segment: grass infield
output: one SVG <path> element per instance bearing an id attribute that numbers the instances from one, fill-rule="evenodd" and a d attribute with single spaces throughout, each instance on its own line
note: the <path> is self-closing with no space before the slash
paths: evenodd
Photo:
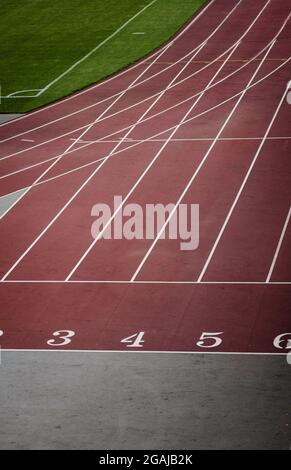
<path id="1" fill-rule="evenodd" d="M 97 82 L 141 58 L 170 38 L 207 0 L 52 0 L 7 0 L 1 5 L 0 32 L 2 39 L 0 43 L 0 75 L 1 95 L 0 112 L 25 112 L 56 100 L 84 87 Z M 10 94 L 15 92 L 26 97 L 18 98 L 4 98 Z M 41 93 L 38 97 L 31 98 L 27 96 L 37 94 L 39 89 Z M 95 48 L 98 48 L 87 57 L 85 56 Z"/>

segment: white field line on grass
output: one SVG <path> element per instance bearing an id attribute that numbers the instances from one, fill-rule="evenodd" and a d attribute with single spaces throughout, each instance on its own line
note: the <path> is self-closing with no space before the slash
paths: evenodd
<path id="1" fill-rule="evenodd" d="M 109 154 L 95 170 L 91 174 L 82 184 L 69 200 L 62 208 L 45 228 L 18 259 L 0 281 L 7 279 L 6 278 L 14 269 L 41 238 L 48 230 L 77 196 L 87 184 L 97 173 L 111 156 L 114 151 L 120 146 L 123 141 L 124 140 L 120 140 L 116 146 L 112 150 Z M 168 85 L 169 86 L 176 80 L 185 69 L 191 61 L 199 52 L 205 45 L 204 43 L 197 52 L 192 55 L 188 61 L 170 82 Z M 160 94 L 158 98 L 147 108 L 140 118 L 141 120 L 146 115 L 163 95 L 167 89 L 166 87 Z M 129 134 L 135 127 L 137 124 L 136 122 L 123 138 L 126 138 Z M 20 197 L 15 203 L 14 205 L 29 191 L 30 186 Z M 4 216 L 7 213 L 9 209 L 2 215 Z"/>
<path id="2" fill-rule="evenodd" d="M 138 82 L 131 87 L 134 88 L 139 86 L 163 73 L 173 66 L 178 64 L 187 57 L 194 53 L 198 49 L 213 37 L 213 36 L 227 20 L 235 10 L 239 4 L 237 4 L 227 15 L 215 29 L 209 35 L 206 39 L 181 58 L 174 62 L 173 62 L 171 66 L 166 68 L 143 80 Z M 98 101 L 83 108 L 41 125 L 14 135 L 0 141 L 1 144 L 12 139 L 55 123 L 67 118 L 75 115 L 92 108 L 99 104 L 103 103 L 121 94 L 123 92 L 119 92 L 100 101 Z M 245 36 L 263 12 L 270 0 L 268 0 L 267 4 L 264 6 L 255 19 L 240 38 L 226 50 L 221 54 L 206 65 L 202 67 L 184 79 L 173 85 L 173 88 L 198 74 L 213 64 L 227 54 Z M 76 128 L 58 136 L 48 140 L 14 153 L 4 156 L 0 160 L 17 155 L 58 139 L 68 135 L 76 131 L 82 130 L 86 125 L 90 125 L 90 121 L 89 123 L 79 128 Z M 119 114 L 127 111 L 156 97 L 161 92 L 158 92 L 148 97 L 122 109 L 102 119 L 106 120 Z M 166 48 L 173 46 L 173 41 L 166 46 Z"/>
<path id="3" fill-rule="evenodd" d="M 222 237 L 232 215 L 236 207 L 240 197 L 245 187 L 251 173 L 265 143 L 267 137 L 270 131 L 277 116 L 284 101 L 285 100 L 288 89 L 286 89 L 283 94 L 275 111 L 268 126 L 259 146 L 252 161 L 234 200 L 223 224 L 212 248 L 210 253 L 198 278 L 198 282 L 202 282 L 201 281 L 213 257 L 217 247 Z"/>
<path id="4" fill-rule="evenodd" d="M 212 355 L 243 355 L 266 356 L 286 356 L 286 353 L 276 352 L 271 353 L 267 352 L 233 352 L 211 351 L 171 351 L 163 350 L 159 351 L 151 350 L 126 350 L 128 349 L 121 350 L 115 349 L 117 350 L 92 350 L 84 349 L 80 350 L 76 349 L 11 349 L 0 348 L 2 352 L 22 352 L 45 353 L 49 352 L 64 353 L 104 353 L 112 353 L 116 354 L 120 353 L 135 354 L 180 354 L 191 355 L 195 354 Z"/>
<path id="5" fill-rule="evenodd" d="M 93 126 L 95 124 L 106 114 L 109 109 L 113 106 L 131 89 L 131 85 L 136 83 L 152 66 L 164 53 L 170 46 L 169 44 L 168 47 L 163 49 L 149 65 L 142 71 L 140 75 L 134 79 L 132 83 L 125 89 L 121 95 L 118 95 L 114 101 L 110 103 L 108 107 L 88 126 L 86 126 L 82 133 L 78 138 L 82 138 Z M 26 189 L 14 203 L 9 207 L 8 207 L 6 211 L 1 214 L 0 220 L 25 196 L 31 188 L 35 185 L 56 165 L 67 153 L 71 152 L 73 147 L 76 145 L 76 140 L 67 147 L 63 153 L 59 155 L 47 169 L 43 172 L 41 174 L 35 181 L 32 185 L 27 187 Z"/>
<path id="6" fill-rule="evenodd" d="M 203 96 L 202 93 L 192 104 L 178 124 L 174 128 L 172 132 L 166 141 L 158 151 L 152 160 L 138 179 L 124 198 L 122 202 L 114 212 L 97 236 L 92 242 L 88 248 L 80 258 L 66 278 L 66 281 L 70 280 L 73 275 L 77 270 L 87 256 L 106 230 L 127 201 L 142 181 L 169 143 L 175 134 Z M 214 81 L 216 77 L 221 71 L 238 46 L 237 44 L 234 48 L 224 61 L 208 83 L 205 90 L 207 90 L 207 88 Z"/>
<path id="7" fill-rule="evenodd" d="M 274 256 L 266 279 L 267 284 L 268 283 L 269 283 L 272 276 L 273 272 L 280 250 L 290 219 L 291 215 L 291 207 L 289 207 L 289 209 L 283 228 L 278 242 Z"/>
<path id="8" fill-rule="evenodd" d="M 49 109 L 57 106 L 62 104 L 67 101 L 79 98 L 83 94 L 89 93 L 93 90 L 111 81 L 113 81 L 117 78 L 128 73 L 144 64 L 154 57 L 155 55 L 160 53 L 162 49 L 168 46 L 168 43 L 160 49 L 150 54 L 142 60 L 120 72 L 104 80 L 81 91 L 77 92 L 72 95 L 65 98 L 60 101 L 55 102 L 48 105 L 44 108 L 38 109 L 28 114 L 26 114 L 15 119 L 13 119 L 13 123 L 17 121 L 25 119 L 39 113 L 45 112 Z M 206 11 L 216 0 L 211 0 L 208 4 L 204 6 L 202 10 L 180 31 L 170 42 L 171 45 L 175 43 L 179 38 L 185 34 L 185 33 Z M 0 127 L 8 125 L 8 121 L 0 124 Z M 1 89 L 0 91 L 0 104 L 1 102 Z M 112 98 L 113 96 L 108 98 Z"/>
<path id="9" fill-rule="evenodd" d="M 242 94 L 243 92 L 253 88 L 258 85 L 271 76 L 288 63 L 291 59 L 291 56 L 283 63 L 263 77 L 255 82 L 250 86 L 243 89 L 234 95 L 220 103 L 186 120 L 182 125 L 186 124 L 212 111 L 236 98 L 238 96 Z M 64 172 L 36 183 L 34 183 L 30 186 L 21 188 L 7 194 L 12 194 L 21 190 L 22 190 L 50 182 L 74 172 L 93 165 L 102 161 L 108 157 L 104 156 L 89 162 L 80 166 Z M 169 128 L 160 132 L 140 141 L 136 141 L 135 143 L 113 153 L 110 158 L 116 157 L 130 149 L 146 142 L 152 142 L 154 138 L 158 136 L 167 132 L 171 131 L 175 126 Z M 5 178 L 13 175 L 30 169 L 53 160 L 58 157 L 53 157 L 49 159 L 37 164 L 32 165 L 23 169 L 17 170 L 15 172 L 5 175 L 0 178 Z M 84 147 L 80 147 L 71 152 L 74 152 Z M 263 139 L 262 137 L 253 139 L 259 140 Z M 213 141 L 215 137 L 208 139 L 211 141 Z M 165 142 L 165 139 L 162 139 L 162 142 Z M 283 139 L 285 137 L 279 137 Z"/>
<path id="10" fill-rule="evenodd" d="M 80 59 L 74 63 L 61 74 L 50 82 L 47 85 L 40 89 L 38 93 L 31 97 L 38 97 L 48 90 L 52 86 L 68 74 L 79 65 L 86 60 L 99 49 L 109 41 L 113 38 L 129 24 L 140 15 L 155 3 L 157 2 L 157 0 L 153 0 L 148 4 L 146 5 L 134 15 L 125 22 L 117 29 L 110 35 L 106 38 Z M 17 98 L 17 96 L 12 96 L 16 93 L 18 93 L 21 91 L 34 91 L 32 90 L 21 90 L 11 94 L 6 97 L 2 96 L 2 98 Z"/>
<path id="11" fill-rule="evenodd" d="M 212 143 L 198 166 L 185 187 L 172 210 L 157 235 L 155 239 L 146 253 L 132 276 L 131 281 L 135 280 L 149 257 L 164 231 L 169 222 L 176 211 L 179 205 L 188 191 L 192 184 L 195 179 L 204 165 L 216 144 L 219 138 L 224 131 L 240 104 L 242 100 L 246 93 L 246 89 L 240 96 L 233 107 L 225 120 L 223 124 Z M 275 40 L 269 48 L 256 69 L 254 73 L 251 77 L 247 85 L 247 87 L 251 85 L 261 68 L 275 43 Z"/>

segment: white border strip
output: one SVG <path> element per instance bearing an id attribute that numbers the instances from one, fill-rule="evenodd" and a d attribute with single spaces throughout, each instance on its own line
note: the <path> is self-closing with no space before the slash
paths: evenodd
<path id="1" fill-rule="evenodd" d="M 166 281 L 136 280 L 132 281 L 128 280 L 67 280 L 69 281 L 61 280 L 14 280 L 16 279 L 8 280 L 7 279 L 2 281 L 3 284 L 7 283 L 14 284 L 58 284 L 123 284 L 127 285 L 134 284 L 164 285 L 230 285 L 261 285 L 265 286 L 272 285 L 291 285 L 291 281 L 272 281 L 268 282 L 264 281 L 200 281 L 202 282 L 194 281 Z"/>
<path id="2" fill-rule="evenodd" d="M 151 350 L 94 350 L 88 350 L 84 349 L 80 350 L 74 349 L 1 349 L 0 351 L 5 352 L 43 352 L 72 353 L 113 353 L 146 354 L 184 354 L 191 355 L 195 354 L 214 355 L 244 355 L 267 356 L 286 356 L 288 353 L 274 352 L 234 352 L 212 351 L 169 351 L 163 350 L 159 351 Z"/>

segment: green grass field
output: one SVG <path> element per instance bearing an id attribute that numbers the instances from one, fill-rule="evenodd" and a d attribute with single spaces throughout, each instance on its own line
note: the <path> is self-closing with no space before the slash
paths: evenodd
<path id="1" fill-rule="evenodd" d="M 155 0 L 113 0 L 7 0 L 1 3 L 0 30 L 1 37 L 0 48 L 0 72 L 1 96 L 0 112 L 24 112 L 56 100 L 112 74 L 147 54 L 171 37 L 206 0 Z M 42 90 L 39 96 L 31 98 L 26 96 L 39 92 L 20 92 L 25 98 L 3 98 L 13 93 L 32 89 Z M 136 14 L 135 18 L 88 57 L 83 58 Z M 81 60 L 80 64 L 68 71 L 72 65 Z M 136 32 L 143 32 L 146 34 L 132 34 Z"/>

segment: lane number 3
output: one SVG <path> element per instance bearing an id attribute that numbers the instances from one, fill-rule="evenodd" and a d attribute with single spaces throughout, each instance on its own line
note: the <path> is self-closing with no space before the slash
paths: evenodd
<path id="1" fill-rule="evenodd" d="M 53 338 L 47 341 L 47 344 L 51 346 L 63 346 L 69 344 L 71 341 L 70 337 L 71 339 L 74 335 L 75 337 L 75 332 L 71 330 L 58 330 L 60 331 L 55 331 L 52 335 L 58 338 L 59 339 L 55 339 Z"/>

